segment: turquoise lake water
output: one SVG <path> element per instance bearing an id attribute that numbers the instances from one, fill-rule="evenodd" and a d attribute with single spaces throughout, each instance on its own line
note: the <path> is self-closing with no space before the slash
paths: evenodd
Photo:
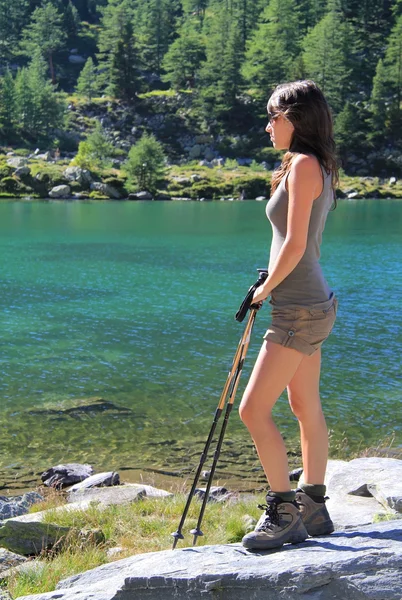
<path id="1" fill-rule="evenodd" d="M 263 202 L 0 202 L 1 290 L 0 471 L 0 485 L 42 470 L 59 462 L 91 462 L 96 469 L 155 469 L 166 472 L 187 472 L 194 464 L 205 439 L 243 327 L 234 320 L 234 314 L 247 289 L 256 278 L 256 267 L 266 267 L 271 236 Z M 396 447 L 402 444 L 401 388 L 402 338 L 402 202 L 387 200 L 343 201 L 329 216 L 322 251 L 322 266 L 339 300 L 338 319 L 333 333 L 323 348 L 322 398 L 331 434 L 332 451 L 354 451 L 394 435 Z M 229 423 L 220 474 L 257 477 L 259 464 L 245 430 L 235 410 Z M 269 320 L 268 304 L 258 314 L 236 402 L 237 406 Z M 297 455 L 297 425 L 283 397 L 276 406 L 276 420 Z"/>

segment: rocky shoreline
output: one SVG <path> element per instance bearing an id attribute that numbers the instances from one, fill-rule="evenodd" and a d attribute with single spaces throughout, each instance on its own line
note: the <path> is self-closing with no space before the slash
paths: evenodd
<path id="1" fill-rule="evenodd" d="M 117 549 L 109 548 L 109 563 L 59 582 L 56 591 L 19 597 L 23 600 L 77 599 L 82 600 L 129 600 L 162 597 L 166 600 L 190 594 L 192 598 L 252 598 L 258 600 L 285 596 L 290 599 L 321 600 L 345 599 L 400 600 L 402 585 L 402 459 L 371 457 L 348 461 L 329 460 L 326 478 L 329 510 L 337 531 L 329 537 L 309 539 L 297 546 L 286 545 L 277 551 L 250 553 L 237 543 L 201 547 L 196 549 L 184 548 L 173 553 L 167 550 L 132 556 L 119 560 Z M 0 578 L 5 582 L 16 572 L 29 572 L 41 567 L 44 549 L 59 548 L 70 535 L 79 535 L 80 545 L 105 543 L 105 534 L 99 527 L 77 531 L 62 525 L 65 512 L 84 514 L 95 506 L 100 509 L 156 499 L 169 503 L 174 496 L 172 492 L 144 484 L 122 484 L 118 474 L 113 472 L 94 474 L 91 465 L 68 464 L 55 466 L 42 474 L 42 484 L 64 491 L 65 499 L 61 505 L 50 510 L 28 513 L 29 508 L 43 499 L 36 491 L 17 498 L 0 497 Z M 216 487 L 211 501 L 225 504 L 228 510 L 241 500 L 239 494 Z M 255 521 L 249 517 L 246 527 L 254 526 Z M 11 598 L 4 589 L 0 598 Z"/>
<path id="2" fill-rule="evenodd" d="M 25 156 L 18 156 L 12 151 L 0 157 L 0 198 L 28 200 L 42 199 L 55 200 L 121 200 L 144 201 L 160 200 L 164 201 L 215 200 L 266 200 L 269 196 L 271 173 L 275 165 L 254 163 L 248 159 L 240 159 L 229 161 L 223 158 L 168 166 L 163 188 L 154 194 L 142 189 L 131 193 L 126 188 L 127 179 L 120 161 L 115 161 L 115 167 L 95 172 L 75 166 L 69 166 L 74 155 L 61 157 L 50 151 L 43 153 L 38 152 Z M 342 175 L 337 195 L 338 199 L 354 200 L 372 198 L 402 199 L 402 181 L 394 177 L 385 178 Z"/>

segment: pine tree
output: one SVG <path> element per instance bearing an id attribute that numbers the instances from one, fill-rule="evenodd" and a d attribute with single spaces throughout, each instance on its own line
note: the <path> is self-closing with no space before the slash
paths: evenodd
<path id="1" fill-rule="evenodd" d="M 387 68 L 387 73 L 393 94 L 393 107 L 395 112 L 399 114 L 401 110 L 402 92 L 402 14 L 397 20 L 392 30 L 388 40 L 388 44 L 384 61 Z"/>
<path id="2" fill-rule="evenodd" d="M 177 23 L 178 19 L 181 15 L 181 8 L 179 0 L 150 0 L 139 4 L 135 12 L 135 16 L 136 30 L 141 61 L 145 68 L 158 76 L 161 76 L 161 69 L 162 61 L 177 33 Z"/>
<path id="3" fill-rule="evenodd" d="M 207 41 L 206 50 L 206 59 L 200 71 L 199 78 L 199 101 L 205 116 L 219 119 L 223 116 L 230 119 L 230 112 L 236 105 L 238 92 L 242 85 L 242 79 L 240 71 L 242 56 L 240 49 L 241 39 L 241 33 L 239 25 L 235 19 L 231 19 L 230 14 L 224 5 L 215 5 L 213 14 L 206 20 L 205 33 Z"/>
<path id="4" fill-rule="evenodd" d="M 336 112 L 343 108 L 350 86 L 350 77 L 352 69 L 353 43 L 353 31 L 349 23 L 345 22 L 339 7 L 338 0 L 330 0 L 331 9 L 303 40 L 304 51 L 303 58 L 307 76 L 314 80 L 321 87 L 331 106 Z"/>
<path id="5" fill-rule="evenodd" d="M 4 62 L 5 65 L 9 65 L 16 53 L 16 49 L 18 45 L 21 28 L 25 25 L 28 12 L 28 0 L 0 0 L 0 62 Z"/>
<path id="6" fill-rule="evenodd" d="M 89 103 L 95 95 L 99 92 L 100 87 L 95 66 L 91 57 L 89 57 L 86 62 L 79 76 L 76 89 L 78 93 L 84 95 L 87 99 Z"/>
<path id="7" fill-rule="evenodd" d="M 33 56 L 37 48 L 45 58 L 49 64 L 50 71 L 52 82 L 55 83 L 55 75 L 53 61 L 53 56 L 54 52 L 63 47 L 66 39 L 66 35 L 62 28 L 62 16 L 50 2 L 46 1 L 43 7 L 36 8 L 32 16 L 32 22 L 23 32 L 23 38 L 21 45 L 23 52 L 28 56 Z"/>
<path id="8" fill-rule="evenodd" d="M 34 125 L 34 107 L 32 91 L 30 87 L 28 68 L 23 68 L 18 71 L 15 80 L 16 115 L 16 120 L 18 124 L 18 128 L 24 132 L 31 133 Z"/>
<path id="9" fill-rule="evenodd" d="M 338 153 L 341 158 L 343 167 L 347 167 L 348 157 L 352 154 L 359 153 L 359 149 L 365 148 L 365 137 L 367 125 L 366 120 L 367 115 L 365 110 L 361 105 L 357 106 L 347 101 L 342 110 L 337 116 L 335 122 L 334 130 Z"/>
<path id="10" fill-rule="evenodd" d="M 99 68 L 104 72 L 100 80 L 106 87 L 107 92 L 116 97 L 128 100 L 133 100 L 141 87 L 139 72 L 139 61 L 136 41 L 133 30 L 133 19 L 134 13 L 132 0 L 109 0 L 107 7 L 103 10 L 102 27 L 99 39 Z"/>
<path id="11" fill-rule="evenodd" d="M 35 53 L 29 66 L 18 71 L 15 82 L 16 114 L 16 119 L 21 130 L 32 137 L 44 137 L 48 136 L 52 129 L 57 128 L 62 126 L 65 112 L 65 104 L 62 94 L 56 92 L 50 80 L 47 79 L 46 74 L 47 67 L 39 49 Z"/>
<path id="12" fill-rule="evenodd" d="M 293 62 L 300 50 L 300 42 L 298 18 L 295 8 L 294 0 L 271 0 L 260 18 L 260 24 L 249 42 L 245 62 L 243 66 L 243 74 L 250 87 L 256 90 L 257 96 L 265 98 L 269 92 L 274 86 L 287 79 Z"/>
<path id="13" fill-rule="evenodd" d="M 368 139 L 375 142 L 383 140 L 386 136 L 387 132 L 387 116 L 389 101 L 387 101 L 388 91 L 389 90 L 386 71 L 383 60 L 381 59 L 377 63 L 375 78 L 374 76 L 372 91 L 370 101 L 370 115 L 368 119 L 369 128 Z"/>
<path id="14" fill-rule="evenodd" d="M 15 126 L 15 112 L 16 108 L 15 91 L 15 84 L 11 73 L 8 69 L 0 81 L 0 129 L 5 136 L 7 137 L 11 135 Z"/>
<path id="15" fill-rule="evenodd" d="M 393 25 L 392 8 L 395 2 L 394 0 L 341 0 L 343 18 L 353 27 L 354 35 L 355 58 L 351 75 L 360 98 L 362 91 L 368 98 L 378 60 L 384 56 L 384 42 L 388 37 Z"/>
<path id="16" fill-rule="evenodd" d="M 187 87 L 194 88 L 196 79 L 201 65 L 205 58 L 205 43 L 198 32 L 189 24 L 185 24 L 181 30 L 178 37 L 171 45 L 163 60 L 162 67 L 166 74 L 162 77 L 163 81 L 171 82 L 172 87 L 176 90 Z"/>
<path id="17" fill-rule="evenodd" d="M 128 102 L 132 102 L 141 89 L 141 84 L 138 66 L 139 62 L 137 50 L 134 37 L 132 21 L 127 21 L 122 27 L 121 34 L 112 57 L 109 75 L 109 84 L 106 91 L 115 97 L 120 98 Z"/>
<path id="18" fill-rule="evenodd" d="M 201 24 L 205 16 L 205 11 L 208 5 L 208 0 L 182 0 L 182 4 L 184 12 L 189 15 L 196 15 Z"/>

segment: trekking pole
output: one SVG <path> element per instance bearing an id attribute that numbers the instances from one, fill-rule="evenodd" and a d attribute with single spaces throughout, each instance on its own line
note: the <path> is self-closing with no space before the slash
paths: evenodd
<path id="1" fill-rule="evenodd" d="M 213 421 L 194 479 L 177 531 L 171 534 L 174 538 L 173 547 L 174 550 L 179 539 L 184 539 L 182 529 L 190 507 L 203 466 L 207 457 L 208 452 L 218 422 L 224 408 L 226 399 L 229 393 L 229 399 L 226 410 L 224 420 L 218 441 L 210 474 L 208 479 L 206 492 L 197 525 L 196 529 L 190 531 L 194 536 L 194 546 L 198 536 L 203 535 L 200 528 L 214 474 L 219 456 L 228 420 L 234 401 L 241 373 L 249 343 L 257 311 L 261 307 L 256 305 L 252 309 L 243 334 L 239 342 L 234 359 L 221 395 L 214 417 Z M 250 287 L 247 294 L 235 316 L 237 321 L 242 322 L 247 312 L 251 306 L 251 302 L 255 291 L 263 282 L 267 276 L 267 271 L 262 269 L 258 269 L 259 275 L 257 282 Z"/>

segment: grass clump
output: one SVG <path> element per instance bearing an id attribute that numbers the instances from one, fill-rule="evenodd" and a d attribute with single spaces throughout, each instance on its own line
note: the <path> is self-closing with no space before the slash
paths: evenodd
<path id="1" fill-rule="evenodd" d="M 54 590 L 59 581 L 73 575 L 115 560 L 136 554 L 171 549 L 173 540 L 171 533 L 177 530 L 187 497 L 183 493 L 167 498 L 146 498 L 130 504 L 103 507 L 96 503 L 91 503 L 88 509 L 75 511 L 54 509 L 56 500 L 51 496 L 46 500 L 51 508 L 44 518 L 44 522 L 73 528 L 71 533 L 59 547 L 49 552 L 45 552 L 37 559 L 20 571 L 16 570 L 8 579 L 8 591 L 15 597 Z M 236 497 L 224 503 L 209 503 L 205 513 L 202 528 L 205 535 L 198 540 L 198 545 L 231 543 L 240 541 L 247 531 L 247 526 L 244 520 L 245 513 L 256 519 L 261 515 L 257 505 L 262 499 L 251 495 L 250 499 L 242 500 Z M 186 537 L 179 547 L 191 546 L 192 537 L 189 531 L 196 526 L 201 503 L 195 498 L 190 508 L 183 532 Z M 96 541 L 96 536 L 76 535 L 82 529 L 88 531 L 101 529 L 103 536 L 103 542 Z M 112 557 L 108 557 L 108 550 L 119 546 L 120 552 Z M 41 510 L 45 507 L 46 503 L 41 503 Z"/>

